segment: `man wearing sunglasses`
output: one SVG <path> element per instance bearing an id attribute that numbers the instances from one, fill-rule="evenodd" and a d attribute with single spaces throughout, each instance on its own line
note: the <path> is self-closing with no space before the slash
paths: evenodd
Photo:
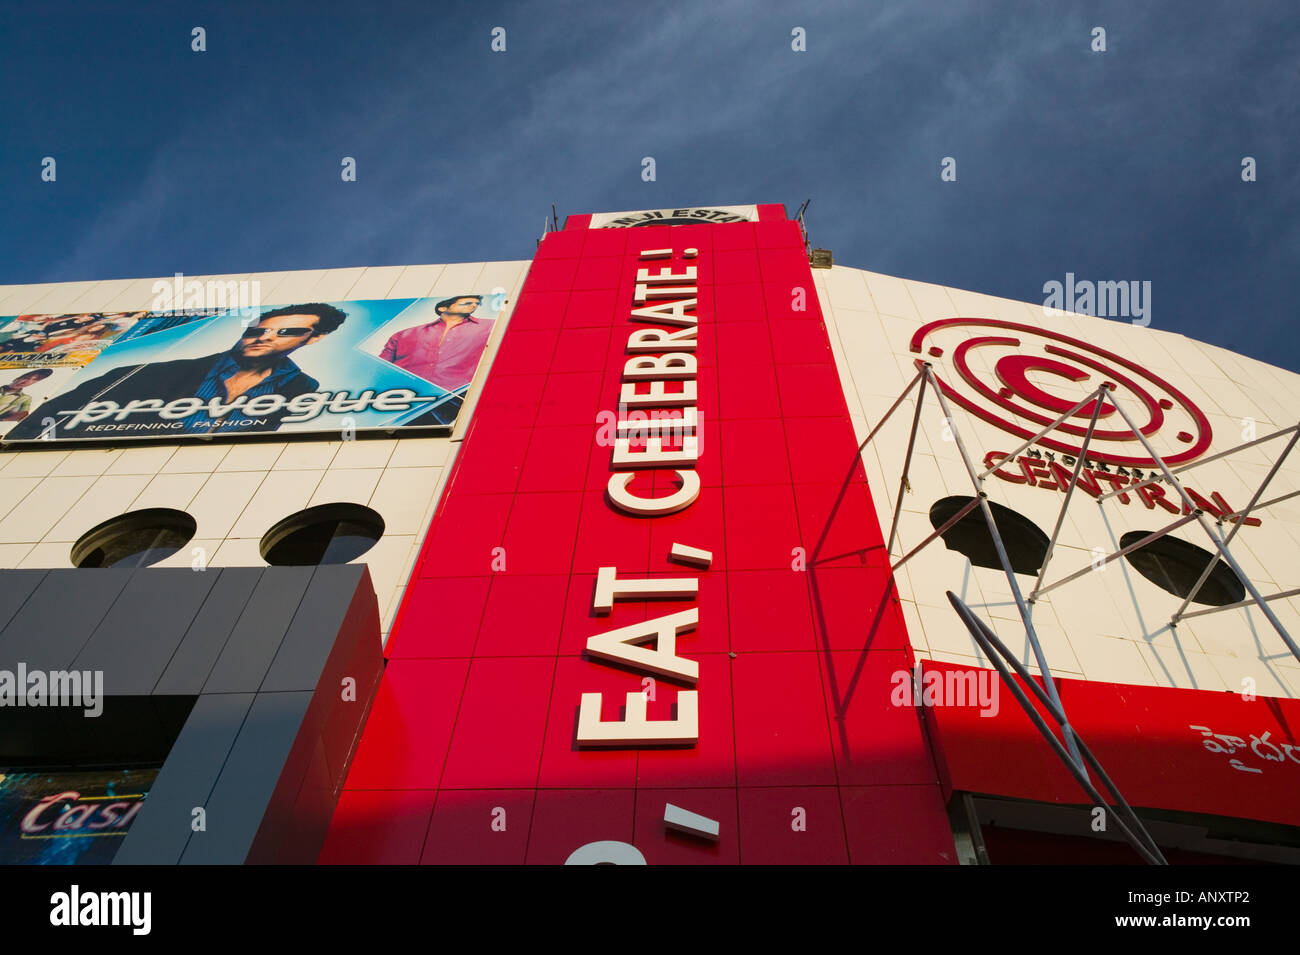
<path id="1" fill-rule="evenodd" d="M 162 405 L 183 398 L 197 398 L 206 403 L 215 397 L 225 402 L 244 396 L 250 399 L 266 395 L 282 395 L 286 400 L 319 390 L 318 381 L 303 372 L 289 356 L 294 351 L 339 328 L 347 314 L 328 304 L 317 303 L 272 309 L 244 329 L 230 350 L 202 357 L 119 367 L 47 402 L 6 436 L 12 441 L 42 437 L 42 422 L 53 418 L 59 422 L 50 437 L 69 438 L 81 436 L 61 428 L 66 418 L 58 413 L 78 410 L 92 401 L 113 401 L 124 407 L 132 401 L 160 401 Z M 199 434 L 239 431 L 244 420 L 265 420 L 256 431 L 275 431 L 288 410 L 248 416 L 235 409 L 215 419 L 202 410 L 180 420 L 182 425 L 176 428 L 174 419 L 167 423 L 169 433 Z M 116 429 L 121 436 L 153 430 L 166 420 L 146 410 L 134 411 L 127 420 L 132 427 Z"/>

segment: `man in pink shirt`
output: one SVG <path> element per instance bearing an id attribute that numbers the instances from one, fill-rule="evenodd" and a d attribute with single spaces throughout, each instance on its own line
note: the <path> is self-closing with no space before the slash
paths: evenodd
<path id="1" fill-rule="evenodd" d="M 439 301 L 434 308 L 440 317 L 436 321 L 399 332 L 389 338 L 382 351 L 380 357 L 449 391 L 455 391 L 471 381 L 490 334 L 493 323 L 492 319 L 477 319 L 472 315 L 483 297 L 476 295 L 463 295 Z"/>

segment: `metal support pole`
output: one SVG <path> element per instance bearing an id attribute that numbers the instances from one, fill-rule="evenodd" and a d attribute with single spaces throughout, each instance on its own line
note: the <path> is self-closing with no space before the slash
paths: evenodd
<path id="1" fill-rule="evenodd" d="M 1066 419 L 1078 411 L 1091 399 L 1095 398 L 1097 402 L 1092 418 L 1094 424 L 1104 400 L 1104 384 L 1095 391 L 1085 397 L 1073 407 L 1063 413 L 1020 446 L 1013 451 L 1008 452 L 1004 460 L 1012 460 L 1024 450 L 1028 448 Z M 978 475 L 979 481 L 985 478 L 1001 464 L 988 468 Z"/>
<path id="2" fill-rule="evenodd" d="M 1253 597 L 1232 603 L 1199 610 L 1184 614 L 1181 619 L 1189 619 L 1195 617 L 1202 616 L 1226 610 L 1255 605 L 1257 602 Z M 1298 588 L 1262 597 L 1264 601 L 1269 601 L 1291 597 L 1300 594 L 1300 588 Z"/>
<path id="3" fill-rule="evenodd" d="M 1252 497 L 1241 515 L 1248 515 L 1255 507 L 1260 497 L 1300 438 L 1300 430 L 1297 430 Z M 1171 623 L 1176 624 L 1209 577 L 1217 561 L 1216 557 L 1211 557 L 1196 583 L 1171 618 Z M 1243 524 L 1240 517 L 1224 538 L 1224 545 L 1228 546 Z"/>
<path id="4" fill-rule="evenodd" d="M 1193 503 L 1180 484 L 1174 477 L 1164 462 L 1137 427 L 1119 402 L 1114 400 L 1114 406 L 1129 425 L 1135 435 L 1141 442 L 1151 457 L 1159 466 L 1172 486 L 1177 490 L 1186 507 L 1193 510 L 1195 516 L 1202 528 L 1212 540 L 1225 561 L 1237 575 L 1247 590 L 1258 603 L 1260 609 L 1295 657 L 1300 661 L 1300 648 L 1292 639 L 1277 617 L 1267 605 L 1256 587 L 1244 573 L 1222 540 L 1199 511 L 1195 511 Z"/>
<path id="5" fill-rule="evenodd" d="M 819 557 L 821 549 L 830 530 L 830 523 L 838 511 L 844 492 L 850 484 L 855 468 L 859 465 L 862 452 L 873 439 L 878 432 L 911 391 L 920 382 L 924 388 L 922 372 L 918 372 L 906 388 L 894 402 L 864 440 L 859 444 L 856 455 L 846 474 L 841 491 L 841 495 L 831 513 L 815 547 L 812 556 L 814 561 Z"/>
<path id="6" fill-rule="evenodd" d="M 1101 561 L 1102 565 L 1136 550 L 1194 520 L 1201 512 L 1197 510 L 1173 522 L 1162 529 L 1151 533 L 1139 540 L 1107 556 Z M 1094 563 L 1069 575 L 1038 591 L 1039 595 L 1045 594 L 1096 569 L 1098 564 Z"/>
<path id="7" fill-rule="evenodd" d="M 1104 809 L 1112 809 L 1122 832 L 1137 852 L 1150 864 L 1168 864 L 1155 841 L 1081 738 L 1073 731 L 1060 704 L 1047 696 L 1028 672 L 984 623 L 953 592 L 947 592 L 947 596 L 968 629 L 997 669 L 1002 681 L 1012 692 L 1021 707 L 1070 773 L 1094 802 Z M 1059 725 L 1066 740 L 1076 740 L 1081 755 L 1071 758 L 1021 688 L 1012 678 L 1001 658 L 1005 658 Z M 1110 807 L 1088 777 L 1085 761 L 1102 781 L 1115 800 L 1116 806 Z"/>
<path id="8" fill-rule="evenodd" d="M 873 439 L 877 433 L 916 385 L 924 379 L 923 371 L 918 371 L 917 375 L 911 381 L 907 387 L 888 409 L 865 439 L 860 444 L 858 449 L 859 455 Z"/>
<path id="9" fill-rule="evenodd" d="M 933 373 L 929 363 L 924 363 L 923 372 L 926 378 L 934 387 L 935 394 L 949 423 L 957 447 L 977 494 L 977 498 L 994 543 L 998 557 L 1007 579 L 1039 668 L 1052 698 L 1058 709 L 1062 709 L 1054 679 L 1032 622 L 1031 616 L 1014 575 L 1009 558 L 986 497 L 982 492 L 982 480 L 978 478 L 965 447 L 950 408 L 942 391 L 932 379 Z M 1066 724 L 1064 731 L 1066 744 L 1072 757 L 1079 759 L 1079 752 L 1075 743 L 1073 733 Z"/>
<path id="10" fill-rule="evenodd" d="M 1165 467 L 1166 473 L 1179 474 L 1204 464 L 1219 460 L 1237 452 L 1260 444 L 1300 429 L 1300 425 L 1295 425 L 1236 446 L 1232 448 L 1181 466 L 1170 471 Z M 1156 477 L 1114 489 L 1101 495 L 1097 501 L 1101 501 L 1121 493 L 1125 493 L 1160 482 L 1160 478 Z M 1134 426 L 1134 434 L 1139 433 Z"/>
<path id="11" fill-rule="evenodd" d="M 905 489 L 909 486 L 908 474 L 925 393 L 927 378 L 923 376 L 918 397 L 901 475 L 890 532 L 887 544 L 886 555 L 892 554 L 892 547 L 901 513 L 901 506 Z"/>
<path id="12" fill-rule="evenodd" d="M 891 566 L 891 572 L 895 571 L 914 555 L 926 546 L 936 538 L 941 536 L 954 525 L 963 518 L 979 504 L 978 498 L 974 497 L 967 503 L 958 512 L 915 547 Z"/>
<path id="13" fill-rule="evenodd" d="M 1300 495 L 1300 490 L 1296 490 L 1279 496 L 1255 505 L 1254 510 L 1262 510 L 1276 504 Z M 1246 516 L 1246 512 L 1242 510 L 1223 515 L 1223 520 L 1234 520 Z"/>
<path id="14" fill-rule="evenodd" d="M 1053 554 L 1056 543 L 1067 513 L 1067 509 L 1079 478 L 1107 390 L 1107 386 L 1103 383 L 1095 392 L 1096 402 L 1083 443 L 1078 454 L 1070 483 L 1065 493 L 1064 499 L 1033 589 L 1027 599 L 1028 603 L 1033 604 L 1039 594 L 1047 567 Z"/>

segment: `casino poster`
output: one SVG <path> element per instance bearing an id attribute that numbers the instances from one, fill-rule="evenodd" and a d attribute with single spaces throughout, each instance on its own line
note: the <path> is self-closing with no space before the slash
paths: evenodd
<path id="1" fill-rule="evenodd" d="M 112 770 L 43 771 L 0 773 L 0 865 L 21 864 L 107 864 L 112 860 L 155 781 L 159 766 Z"/>
<path id="2" fill-rule="evenodd" d="M 276 433 L 349 434 L 364 430 L 431 429 L 447 432 L 453 426 L 503 303 L 500 295 L 470 293 L 432 298 L 354 301 L 230 309 L 207 315 L 161 312 L 135 313 L 82 368 L 36 368 L 48 378 L 16 380 L 23 370 L 0 371 L 0 435 L 5 443 L 40 441 L 81 442 Z"/>

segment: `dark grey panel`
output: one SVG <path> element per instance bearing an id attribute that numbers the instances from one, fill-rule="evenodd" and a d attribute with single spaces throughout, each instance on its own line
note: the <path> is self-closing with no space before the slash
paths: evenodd
<path id="1" fill-rule="evenodd" d="M 315 568 L 311 567 L 273 567 L 263 570 L 262 576 L 204 686 L 203 692 L 255 692 L 260 689 L 270 665 L 300 605 Z M 331 639 L 338 629 L 336 624 L 325 639 Z"/>
<path id="2" fill-rule="evenodd" d="M 73 669 L 104 670 L 105 691 L 112 695 L 150 693 L 175 653 L 212 587 L 217 575 L 206 571 L 167 568 L 150 570 L 133 576 L 73 663 Z"/>
<path id="3" fill-rule="evenodd" d="M 161 761 L 163 768 L 116 859 L 118 863 L 313 862 L 318 853 L 361 726 L 383 670 L 377 602 L 364 564 L 315 568 L 82 569 L 0 572 L 0 648 L 0 667 L 24 662 L 30 669 L 103 672 L 104 714 L 88 719 L 79 708 L 58 707 L 12 713 L 0 725 L 0 758 L 33 766 Z M 201 805 L 207 813 L 207 831 L 192 832 L 192 811 Z M 341 681 L 346 675 L 356 679 L 357 700 L 343 701 Z"/>
<path id="4" fill-rule="evenodd" d="M 0 667 L 12 668 L 19 660 L 25 661 L 30 669 L 67 669 L 93 633 L 133 574 L 132 570 L 110 568 L 89 570 L 50 570 L 0 634 Z"/>
<path id="5" fill-rule="evenodd" d="M 322 731 L 322 741 L 325 747 L 327 762 L 332 782 L 336 790 L 341 790 L 364 725 L 369 716 L 370 707 L 382 679 L 383 666 L 381 661 L 368 675 L 357 675 L 356 701 L 340 703 L 326 718 Z"/>
<path id="6" fill-rule="evenodd" d="M 323 741 L 317 740 L 316 749 L 293 812 L 294 819 L 298 820 L 297 831 L 301 833 L 299 839 L 303 842 L 309 842 L 314 834 L 318 843 L 316 857 L 323 846 L 342 785 L 335 786 L 326 760 Z"/>
<path id="7" fill-rule="evenodd" d="M 114 864 L 174 864 L 178 862 L 192 834 L 212 836 L 219 834 L 209 817 L 208 833 L 192 833 L 193 808 L 206 806 L 228 756 L 238 737 L 254 701 L 254 694 L 221 694 L 201 697 L 197 700 L 140 813 L 114 859 Z"/>
<path id="8" fill-rule="evenodd" d="M 194 832 L 181 858 L 181 864 L 242 864 L 250 851 L 312 699 L 311 692 L 258 693 L 207 803 L 207 832 Z M 301 784 L 302 769 L 293 788 L 295 794 Z"/>
<path id="9" fill-rule="evenodd" d="M 291 750 L 283 765 L 277 785 L 265 808 L 259 830 L 246 860 L 250 864 L 295 864 L 314 863 L 319 853 L 328 825 L 315 826 L 311 815 L 301 817 L 297 812 L 297 804 L 313 772 L 313 764 L 321 747 L 319 732 L 321 712 L 328 701 L 323 700 L 321 694 L 314 694 Z"/>
<path id="10" fill-rule="evenodd" d="M 261 688 L 265 692 L 308 690 L 315 689 L 321 677 L 330 653 L 367 569 L 364 565 L 329 565 L 316 568 L 297 613 L 278 650 Z"/>
<path id="11" fill-rule="evenodd" d="M 316 738 L 297 793 L 292 795 L 283 784 L 284 798 L 273 799 L 262 824 L 260 835 L 248 860 L 252 864 L 314 864 L 319 856 L 338 797 L 329 780 L 322 741 Z"/>
<path id="12" fill-rule="evenodd" d="M 331 672 L 321 684 L 340 688 L 335 698 L 338 702 L 326 715 L 321 732 L 330 774 L 337 790 L 342 788 L 342 784 L 362 727 L 368 715 L 368 707 L 378 689 L 384 669 L 381 643 L 376 625 L 367 626 L 356 641 L 350 656 L 345 659 L 339 673 Z M 344 675 L 352 677 L 355 681 L 355 700 L 342 701 L 341 682 Z M 340 642 L 348 638 L 346 632 L 340 635 Z"/>
<path id="13" fill-rule="evenodd" d="M 6 570 L 0 573 L 0 632 L 4 629 L 12 618 L 29 598 L 50 571 L 46 569 L 30 569 L 28 570 Z"/>
<path id="14" fill-rule="evenodd" d="M 154 692 L 168 694 L 198 694 L 202 689 L 262 576 L 262 568 L 227 568 L 217 569 L 209 567 L 206 574 L 217 575 L 215 582 L 155 688 Z"/>

